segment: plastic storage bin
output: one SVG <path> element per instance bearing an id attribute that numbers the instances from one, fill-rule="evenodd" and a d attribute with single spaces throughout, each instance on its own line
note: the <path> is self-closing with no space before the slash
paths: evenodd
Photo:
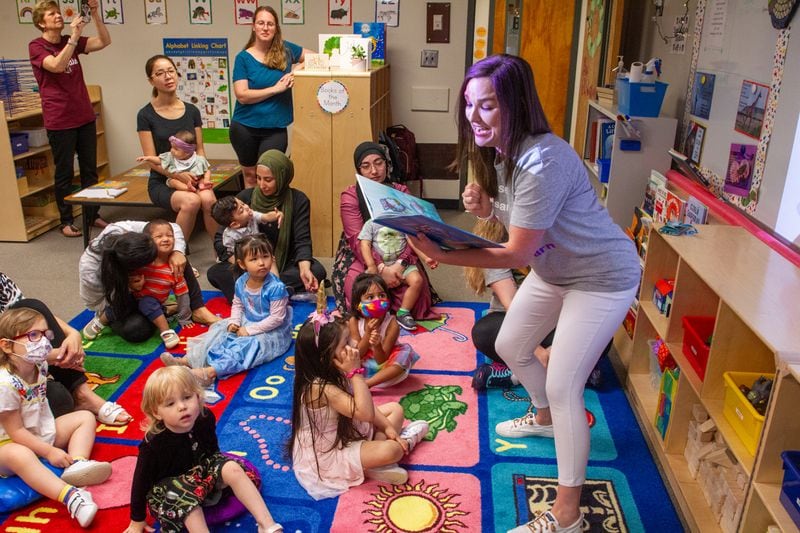
<path id="1" fill-rule="evenodd" d="M 710 344 L 706 344 L 706 340 L 712 335 L 715 324 L 715 317 L 699 316 L 683 316 L 682 320 L 684 331 L 682 352 L 686 357 L 690 364 L 701 380 L 704 380 L 710 348 Z"/>
<path id="2" fill-rule="evenodd" d="M 739 389 L 739 385 L 750 387 L 761 376 L 768 377 L 774 379 L 775 375 L 770 373 L 736 372 L 725 372 L 723 375 L 725 390 L 723 409 L 723 414 L 725 418 L 731 425 L 749 453 L 755 455 L 759 439 L 763 428 L 765 417 L 759 414 Z"/>
<path id="3" fill-rule="evenodd" d="M 48 145 L 49 142 L 46 129 L 44 128 L 34 128 L 28 129 L 15 130 L 19 133 L 24 133 L 28 135 L 28 145 L 31 147 L 39 147 Z"/>
<path id="4" fill-rule="evenodd" d="M 602 159 L 598 158 L 596 161 L 598 166 L 598 178 L 601 183 L 609 183 L 610 173 L 611 159 Z"/>
<path id="5" fill-rule="evenodd" d="M 779 499 L 798 528 L 800 528 L 800 451 L 785 451 L 781 453 L 784 470 L 782 488 Z"/>
<path id="6" fill-rule="evenodd" d="M 28 137 L 26 133 L 15 132 L 11 132 L 9 136 L 11 144 L 12 154 L 15 155 L 21 154 L 27 152 L 29 148 Z"/>
<path id="7" fill-rule="evenodd" d="M 632 83 L 627 79 L 617 79 L 618 108 L 619 112 L 630 116 L 649 117 L 658 117 L 668 85 L 669 84 L 657 81 L 654 83 Z"/>

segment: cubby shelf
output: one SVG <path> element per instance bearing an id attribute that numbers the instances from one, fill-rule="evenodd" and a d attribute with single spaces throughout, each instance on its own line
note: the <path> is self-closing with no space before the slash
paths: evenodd
<path id="1" fill-rule="evenodd" d="M 700 226 L 698 235 L 678 237 L 651 231 L 640 292 L 640 304 L 632 339 L 622 330 L 614 338 L 621 356 L 613 364 L 624 381 L 627 393 L 645 435 L 690 529 L 694 531 L 721 531 L 720 527 L 703 494 L 699 482 L 691 477 L 683 452 L 693 405 L 698 403 L 704 406 L 735 459 L 748 476 L 744 509 L 738 528 L 741 532 L 764 531 L 769 524 L 776 524 L 785 532 L 798 530 L 778 500 L 783 472 L 780 451 L 800 448 L 800 418 L 796 415 L 800 400 L 800 363 L 800 349 L 800 270 L 742 228 L 733 226 Z M 755 454 L 749 452 L 723 413 L 724 399 L 724 372 L 755 372 L 776 374 L 764 425 Z M 654 426 L 659 394 L 651 386 L 649 340 L 657 334 L 664 339 L 681 371 L 666 434 L 663 439 Z M 714 316 L 715 326 L 704 378 L 700 378 L 682 352 L 683 316 Z M 675 278 L 672 308 L 668 317 L 660 314 L 650 299 L 655 283 L 662 278 Z"/>

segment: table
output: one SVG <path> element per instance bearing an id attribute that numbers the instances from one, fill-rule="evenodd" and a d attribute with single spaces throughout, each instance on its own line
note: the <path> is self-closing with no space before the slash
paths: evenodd
<path id="1" fill-rule="evenodd" d="M 109 180 L 102 182 L 86 189 L 107 187 L 128 188 L 126 192 L 116 197 L 98 198 L 89 198 L 76 196 L 80 191 L 66 197 L 65 203 L 84 206 L 115 206 L 138 207 L 155 207 L 148 194 L 147 185 L 151 169 L 145 164 L 141 164 L 113 177 Z M 209 161 L 211 168 L 211 179 L 214 191 L 237 178 L 240 189 L 242 185 L 242 175 L 241 168 L 236 160 L 215 159 Z M 88 217 L 82 216 L 83 242 L 84 248 L 88 246 L 90 237 Z M 189 236 L 185 236 L 188 242 Z"/>

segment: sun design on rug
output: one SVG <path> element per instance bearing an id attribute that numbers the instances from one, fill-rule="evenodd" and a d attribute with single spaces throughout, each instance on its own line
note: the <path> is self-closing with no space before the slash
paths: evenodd
<path id="1" fill-rule="evenodd" d="M 415 484 L 380 485 L 377 493 L 372 494 L 373 499 L 365 502 L 369 508 L 361 512 L 373 516 L 364 521 L 376 527 L 375 531 L 379 533 L 398 532 L 434 532 L 455 533 L 466 530 L 466 525 L 457 518 L 467 515 L 467 512 L 460 510 L 461 503 L 454 499 L 460 495 L 449 493 L 448 489 L 440 488 L 438 483 L 426 484 L 424 479 Z"/>

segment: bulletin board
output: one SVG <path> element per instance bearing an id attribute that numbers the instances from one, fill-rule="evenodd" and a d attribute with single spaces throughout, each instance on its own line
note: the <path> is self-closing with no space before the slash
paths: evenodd
<path id="1" fill-rule="evenodd" d="M 797 78 L 797 53 L 790 57 L 790 29 L 780 30 L 773 28 L 764 3 L 741 0 L 698 0 L 695 22 L 693 48 L 683 121 L 684 130 L 681 142 L 684 147 L 693 143 L 692 134 L 703 129 L 702 149 L 699 158 L 699 169 L 709 181 L 713 192 L 775 230 L 782 200 L 795 129 L 785 122 L 784 112 L 797 116 L 797 106 L 788 83 Z M 792 241 L 794 236 L 783 235 Z"/>

